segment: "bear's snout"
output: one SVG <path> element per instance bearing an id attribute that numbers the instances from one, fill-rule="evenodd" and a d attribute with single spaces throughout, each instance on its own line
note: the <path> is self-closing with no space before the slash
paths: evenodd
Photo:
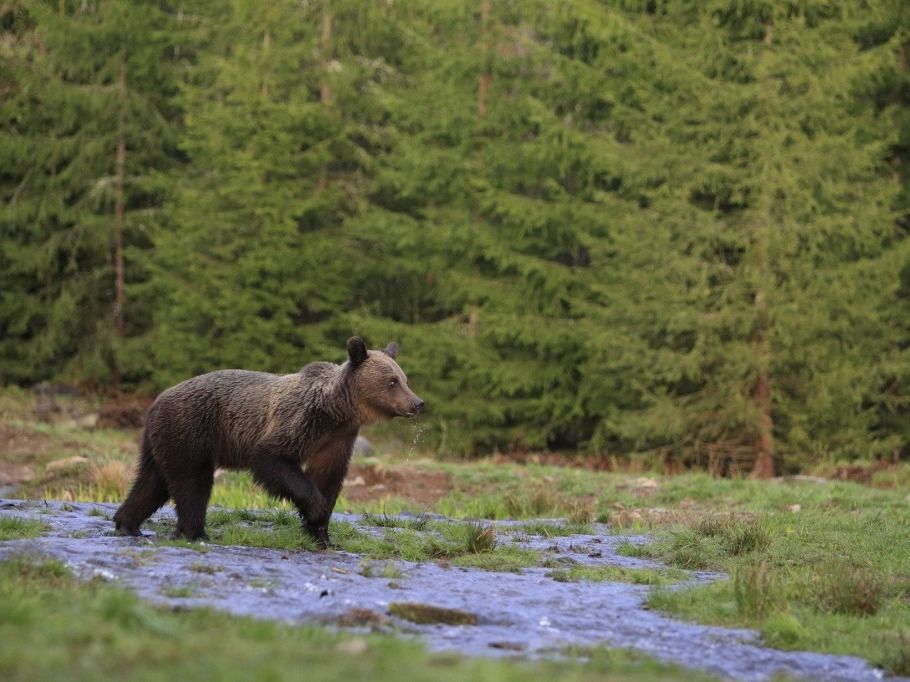
<path id="1" fill-rule="evenodd" d="M 398 414 L 402 416 L 410 418 L 416 417 L 421 411 L 425 404 L 425 403 L 422 399 L 415 395 L 414 395 L 407 408 Z"/>

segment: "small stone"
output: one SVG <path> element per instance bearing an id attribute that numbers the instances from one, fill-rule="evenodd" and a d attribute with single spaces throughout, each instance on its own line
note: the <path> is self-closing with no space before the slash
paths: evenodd
<path id="1" fill-rule="evenodd" d="M 799 504 L 792 504 L 787 507 L 788 511 L 795 513 L 801 511 L 801 505 Z"/>
<path id="2" fill-rule="evenodd" d="M 97 426 L 99 419 L 99 415 L 95 413 L 89 413 L 75 419 L 76 425 L 81 428 L 93 428 Z"/>
<path id="3" fill-rule="evenodd" d="M 47 464 L 45 468 L 46 473 L 85 464 L 89 462 L 88 458 L 81 456 L 73 456 L 56 460 L 55 460 Z"/>
<path id="4" fill-rule="evenodd" d="M 344 485 L 347 487 L 363 486 L 367 484 L 362 476 L 357 476 L 352 479 L 344 481 Z"/>
<path id="5" fill-rule="evenodd" d="M 370 456 L 374 454 L 374 448 L 371 442 L 362 436 L 357 436 L 353 448 L 353 455 L 358 456 Z"/>
<path id="6" fill-rule="evenodd" d="M 369 646 L 367 641 L 362 638 L 355 638 L 339 642 L 334 649 L 339 653 L 349 655 L 362 655 L 368 650 Z"/>
<path id="7" fill-rule="evenodd" d="M 388 617 L 382 614 L 367 608 L 353 608 L 339 616 L 335 622 L 338 625 L 344 627 L 374 627 L 386 625 L 389 621 Z"/>
<path id="8" fill-rule="evenodd" d="M 492 641 L 487 645 L 491 648 L 503 650 L 522 651 L 526 649 L 526 644 L 521 642 L 499 641 Z"/>

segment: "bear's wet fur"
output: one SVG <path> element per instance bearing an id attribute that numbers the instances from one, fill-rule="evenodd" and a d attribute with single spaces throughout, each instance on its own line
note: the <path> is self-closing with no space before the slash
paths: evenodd
<path id="1" fill-rule="evenodd" d="M 137 474 L 129 495 L 113 517 L 118 532 L 139 536 L 141 525 L 170 498 L 174 499 L 177 516 L 176 536 L 191 540 L 205 539 L 205 519 L 216 468 L 250 470 L 255 481 L 274 496 L 290 500 L 297 507 L 305 530 L 322 546 L 329 544 L 328 523 L 348 468 L 355 439 L 361 426 L 401 416 L 414 417 L 425 403 L 408 388 L 406 376 L 395 361 L 399 347 L 393 342 L 384 349 L 369 351 L 361 338 L 352 336 L 347 343 L 348 360 L 340 365 L 324 362 L 310 363 L 294 374 L 279 375 L 243 370 L 223 370 L 197 376 L 163 391 L 149 408 L 141 441 Z"/>

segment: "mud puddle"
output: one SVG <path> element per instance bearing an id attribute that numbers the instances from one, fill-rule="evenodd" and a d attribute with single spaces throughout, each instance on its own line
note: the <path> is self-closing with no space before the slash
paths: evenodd
<path id="1" fill-rule="evenodd" d="M 208 606 L 236 614 L 300 623 L 316 623 L 381 629 L 419 638 L 432 650 L 489 656 L 559 657 L 568 647 L 605 646 L 637 649 L 657 658 L 739 680 L 770 680 L 782 675 L 799 679 L 856 681 L 884 679 L 883 673 L 856 657 L 780 651 L 763 647 L 756 632 L 681 622 L 644 608 L 649 587 L 624 583 L 557 582 L 545 568 L 530 568 L 518 573 L 498 573 L 427 563 L 392 561 L 392 576 L 363 570 L 364 558 L 341 551 L 315 553 L 208 544 L 198 549 L 158 545 L 148 538 L 134 539 L 114 535 L 110 519 L 117 505 L 0 500 L 0 514 L 39 519 L 50 527 L 43 537 L 0 543 L 0 560 L 27 551 L 64 561 L 79 577 L 113 580 L 153 602 L 173 607 Z M 593 534 L 550 538 L 509 531 L 510 522 L 499 522 L 501 542 L 536 549 L 567 564 L 605 565 L 632 568 L 661 568 L 656 562 L 618 555 L 617 547 L 621 542 L 645 543 L 647 536 L 612 536 L 601 526 Z M 351 522 L 368 533 L 377 531 L 356 515 L 336 514 L 333 519 Z M 430 612 L 430 623 L 407 613 L 413 604 Z M 722 578 L 717 574 L 692 572 L 690 581 L 705 582 Z M 154 518 L 173 519 L 173 512 L 166 507 Z"/>

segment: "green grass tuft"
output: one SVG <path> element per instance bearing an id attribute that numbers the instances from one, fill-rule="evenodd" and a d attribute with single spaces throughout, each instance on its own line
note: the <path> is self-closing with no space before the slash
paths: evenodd
<path id="1" fill-rule="evenodd" d="M 824 572 L 817 575 L 813 587 L 813 591 L 817 598 L 817 608 L 833 614 L 845 614 L 861 616 L 870 616 L 876 613 L 882 605 L 886 597 L 886 584 L 882 576 L 877 574 L 874 568 L 868 565 L 854 565 L 835 559 Z"/>
<path id="2" fill-rule="evenodd" d="M 626 541 L 622 541 L 616 545 L 616 553 L 621 556 L 640 558 L 644 558 L 651 556 L 651 552 L 646 545 L 640 545 Z"/>
<path id="3" fill-rule="evenodd" d="M 647 569 L 600 565 L 596 566 L 583 566 L 579 565 L 566 568 L 558 568 L 548 573 L 548 577 L 560 582 L 622 582 L 645 585 L 659 586 L 674 585 L 688 578 L 687 572 L 676 569 Z"/>
<path id="4" fill-rule="evenodd" d="M 401 518 L 384 513 L 364 513 L 362 520 L 364 524 L 377 527 L 398 528 L 403 528 L 420 531 L 424 530 L 427 527 L 429 520 L 427 516 L 421 515 L 415 518 Z"/>
<path id="5" fill-rule="evenodd" d="M 895 675 L 910 676 L 910 629 L 900 629 L 882 637 L 879 645 L 884 649 L 881 660 L 884 668 Z"/>
<path id="6" fill-rule="evenodd" d="M 0 541 L 6 541 L 18 539 L 38 537 L 48 530 L 48 526 L 42 522 L 18 516 L 9 516 L 5 515 L 0 517 Z"/>
<path id="7" fill-rule="evenodd" d="M 454 565 L 467 568 L 477 568 L 483 570 L 497 572 L 519 572 L 523 569 L 540 565 L 541 556 L 537 551 L 511 546 L 501 546 L 492 551 L 477 553 L 470 553 L 455 557 L 451 562 Z"/>
<path id="8" fill-rule="evenodd" d="M 751 617 L 760 617 L 779 609 L 782 597 L 781 588 L 775 574 L 766 563 L 760 563 L 737 566 L 733 574 L 733 589 L 738 613 Z"/>
<path id="9" fill-rule="evenodd" d="M 170 586 L 161 590 L 161 594 L 167 597 L 174 598 L 191 598 L 195 593 L 194 587 L 187 585 L 182 586 Z"/>
<path id="10" fill-rule="evenodd" d="M 762 519 L 750 518 L 741 519 L 732 514 L 720 516 L 708 516 L 700 520 L 695 524 L 693 529 L 696 534 L 703 537 L 719 539 L 723 550 L 730 555 L 738 555 L 767 548 L 770 543 L 770 534 L 767 526 Z"/>
<path id="11" fill-rule="evenodd" d="M 516 527 L 513 532 L 519 532 L 531 535 L 547 537 L 560 537 L 576 535 L 587 535 L 593 532 L 592 526 L 588 523 L 566 523 L 562 524 L 539 521 L 532 521 Z"/>
<path id="12" fill-rule="evenodd" d="M 491 552 L 497 547 L 497 541 L 496 530 L 494 526 L 488 524 L 486 525 L 479 523 L 466 523 L 461 526 L 461 540 L 465 553 L 474 554 L 485 552 Z"/>

